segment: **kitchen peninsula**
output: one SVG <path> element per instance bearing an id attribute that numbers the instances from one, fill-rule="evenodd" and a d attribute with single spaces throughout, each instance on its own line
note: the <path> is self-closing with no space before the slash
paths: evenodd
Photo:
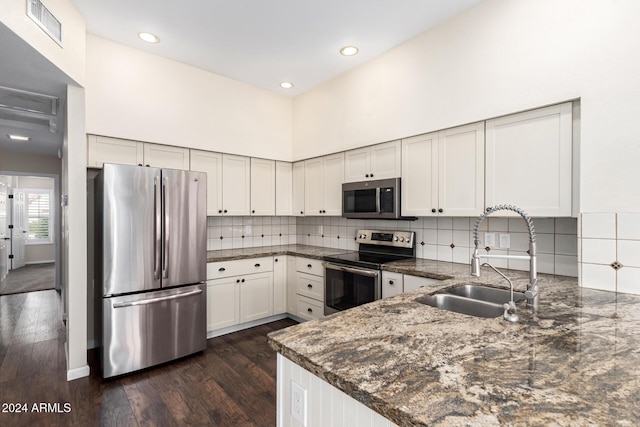
<path id="1" fill-rule="evenodd" d="M 382 270 L 446 279 L 437 284 L 332 315 L 322 320 L 304 323 L 270 334 L 270 344 L 279 354 L 279 367 L 294 364 L 331 385 L 331 397 L 339 390 L 399 426 L 469 425 L 638 425 L 640 419 L 640 339 L 639 296 L 580 288 L 575 278 L 539 274 L 540 308 L 536 318 L 527 307 L 519 309 L 519 323 L 509 323 L 501 318 L 485 319 L 445 311 L 414 302 L 421 295 L 434 293 L 457 284 L 472 282 L 467 265 L 418 259 L 385 265 Z M 307 426 L 327 425 L 336 407 L 326 400 L 322 400 L 322 410 L 318 411 L 311 402 L 328 398 L 307 391 Z M 279 371 L 279 420 L 285 420 L 281 425 L 297 425 L 291 414 L 291 379 Z M 519 290 L 525 290 L 528 272 L 504 270 Z M 507 282 L 483 268 L 481 278 L 473 281 L 503 287 Z"/>

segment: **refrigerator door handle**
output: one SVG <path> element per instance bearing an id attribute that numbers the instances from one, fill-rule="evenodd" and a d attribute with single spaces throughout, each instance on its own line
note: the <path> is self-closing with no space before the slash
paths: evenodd
<path id="1" fill-rule="evenodd" d="M 169 272 L 169 245 L 170 241 L 169 236 L 169 209 L 166 207 L 169 205 L 169 201 L 167 197 L 167 191 L 168 177 L 164 176 L 162 184 L 162 214 L 164 218 L 163 223 L 163 228 L 162 233 L 164 237 L 164 241 L 163 254 L 164 257 L 163 262 L 163 267 L 162 276 L 164 279 L 168 278 Z"/>
<path id="2" fill-rule="evenodd" d="M 154 179 L 154 207 L 153 226 L 155 235 L 154 240 L 153 252 L 154 254 L 154 280 L 160 280 L 161 258 L 161 202 L 160 187 L 158 184 L 158 179 L 157 175 Z"/>
<path id="3" fill-rule="evenodd" d="M 179 294 L 161 297 L 147 299 L 135 301 L 127 302 L 114 303 L 112 308 L 121 308 L 134 306 L 145 305 L 170 300 L 187 297 L 203 293 L 201 289 L 196 290 Z"/>

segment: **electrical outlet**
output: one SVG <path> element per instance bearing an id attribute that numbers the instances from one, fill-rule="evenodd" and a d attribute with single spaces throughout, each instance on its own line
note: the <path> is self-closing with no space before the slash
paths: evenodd
<path id="1" fill-rule="evenodd" d="M 484 242 L 485 246 L 491 247 L 495 247 L 496 244 L 495 239 L 495 233 L 490 233 L 486 232 L 488 233 L 484 233 Z"/>
<path id="2" fill-rule="evenodd" d="M 510 234 L 506 233 L 500 233 L 499 238 L 500 244 L 500 248 L 507 249 L 511 248 L 510 247 Z"/>
<path id="3" fill-rule="evenodd" d="M 293 381 L 291 383 L 291 411 L 293 418 L 299 421 L 303 427 L 306 427 L 306 390 L 301 387 L 300 385 Z"/>

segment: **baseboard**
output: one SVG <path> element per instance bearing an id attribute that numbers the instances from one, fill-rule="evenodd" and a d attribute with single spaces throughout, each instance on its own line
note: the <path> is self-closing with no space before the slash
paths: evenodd
<path id="1" fill-rule="evenodd" d="M 100 345 L 98 341 L 99 340 L 88 340 L 87 343 L 87 350 L 94 349 L 94 348 L 98 348 Z"/>
<path id="2" fill-rule="evenodd" d="M 266 318 L 248 322 L 245 323 L 211 331 L 207 332 L 207 339 L 213 338 L 231 333 L 236 332 L 253 327 L 283 319 L 291 317 L 291 315 L 287 313 L 284 313 L 276 315 L 270 316 Z"/>
<path id="3" fill-rule="evenodd" d="M 67 369 L 67 382 L 86 377 L 90 375 L 90 368 L 88 364 L 79 368 Z M 67 345 L 65 343 L 65 353 L 67 364 L 68 362 L 69 358 Z"/>
<path id="4" fill-rule="evenodd" d="M 39 261 L 25 262 L 25 265 L 30 265 L 45 264 L 49 264 L 54 263 L 55 265 L 55 260 L 47 260 L 43 261 Z"/>

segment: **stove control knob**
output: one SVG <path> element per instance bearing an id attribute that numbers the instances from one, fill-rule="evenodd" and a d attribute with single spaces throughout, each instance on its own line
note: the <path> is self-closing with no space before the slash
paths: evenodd
<path id="1" fill-rule="evenodd" d="M 366 234 L 362 234 L 358 237 L 361 239 L 366 239 L 367 235 Z"/>
<path id="2" fill-rule="evenodd" d="M 394 241 L 398 241 L 399 240 L 398 236 L 395 236 L 394 239 Z"/>
<path id="3" fill-rule="evenodd" d="M 402 236 L 400 239 L 400 242 L 404 242 L 405 240 L 404 236 L 403 238 Z"/>

